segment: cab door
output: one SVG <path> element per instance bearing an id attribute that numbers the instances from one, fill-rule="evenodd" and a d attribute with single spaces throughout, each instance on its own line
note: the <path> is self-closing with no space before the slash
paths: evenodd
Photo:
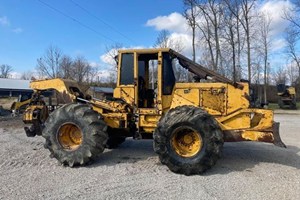
<path id="1" fill-rule="evenodd" d="M 114 97 L 123 99 L 124 101 L 133 107 L 135 106 L 135 101 L 136 103 L 135 96 L 135 92 L 136 94 L 135 87 L 136 89 L 135 80 L 135 58 L 134 53 L 121 53 L 119 54 L 118 73 L 117 87 L 114 91 Z"/>
<path id="2" fill-rule="evenodd" d="M 160 57 L 161 53 L 157 51 L 142 53 L 137 54 L 136 64 L 137 64 L 136 71 L 137 69 L 136 86 L 136 92 L 137 108 L 135 112 L 136 116 L 138 116 L 137 127 L 139 128 L 139 132 L 152 133 L 156 127 L 158 121 L 160 117 L 161 104 L 159 90 L 159 83 L 158 79 L 161 66 L 159 66 L 161 62 L 160 61 Z"/>

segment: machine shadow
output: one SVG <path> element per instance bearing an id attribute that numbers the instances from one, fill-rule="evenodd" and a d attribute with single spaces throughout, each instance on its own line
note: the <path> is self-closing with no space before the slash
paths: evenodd
<path id="1" fill-rule="evenodd" d="M 95 160 L 94 160 L 92 164 L 86 167 L 95 167 L 103 165 L 109 165 L 107 166 L 116 165 L 120 163 L 134 163 L 142 160 L 146 160 L 150 158 L 150 157 L 154 157 L 158 156 L 154 153 L 152 140 L 140 140 L 126 139 L 126 141 L 118 147 L 115 149 L 107 149 Z"/>
<path id="2" fill-rule="evenodd" d="M 293 146 L 287 146 L 286 149 L 275 146 L 271 144 L 248 142 L 239 142 L 237 143 L 225 143 L 223 150 L 222 156 L 212 168 L 203 174 L 203 176 L 217 174 L 227 174 L 233 172 L 246 170 L 250 172 L 252 171 L 250 170 L 260 163 L 274 163 L 292 167 L 296 169 L 300 169 L 300 155 L 296 154 L 300 152 L 300 148 Z M 92 168 L 105 165 L 108 166 L 116 165 L 120 163 L 131 163 L 133 164 L 139 161 L 151 159 L 152 164 L 161 165 L 157 155 L 154 151 L 153 148 L 152 140 L 143 140 L 135 141 L 131 139 L 127 139 L 121 146 L 116 149 L 108 150 L 104 150 L 106 151 L 90 165 L 86 167 Z"/>
<path id="3" fill-rule="evenodd" d="M 282 165 L 292 167 L 296 169 L 300 169 L 300 155 L 296 153 L 300 153 L 300 148 L 293 146 L 287 145 L 287 149 L 278 147 L 272 144 L 261 143 L 249 142 L 239 142 L 237 143 L 225 143 L 221 159 L 217 163 L 211 170 L 207 171 L 204 175 L 220 174 L 227 174 L 232 172 L 241 171 L 247 171 L 252 172 L 252 168 L 261 163 L 273 163 Z"/>

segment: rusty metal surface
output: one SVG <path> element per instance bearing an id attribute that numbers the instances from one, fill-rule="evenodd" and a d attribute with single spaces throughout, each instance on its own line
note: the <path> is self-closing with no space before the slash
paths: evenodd
<path id="1" fill-rule="evenodd" d="M 92 107 L 98 107 L 103 109 L 106 110 L 114 112 L 118 112 L 122 113 L 129 112 L 129 105 L 124 102 L 118 101 L 120 102 L 115 101 L 103 100 L 97 99 L 93 99 L 88 102 L 94 106 Z"/>
<path id="2" fill-rule="evenodd" d="M 272 127 L 271 129 L 267 129 L 263 131 L 240 130 L 227 130 L 223 131 L 224 135 L 224 141 L 227 142 L 231 142 L 250 141 L 254 141 L 272 143 L 277 146 L 284 148 L 287 146 L 283 143 L 279 134 L 279 124 L 278 122 L 274 122 Z"/>

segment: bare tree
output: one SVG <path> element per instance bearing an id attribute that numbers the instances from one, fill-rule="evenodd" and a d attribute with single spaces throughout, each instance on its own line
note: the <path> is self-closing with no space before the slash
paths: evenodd
<path id="1" fill-rule="evenodd" d="M 245 40 L 242 33 L 240 20 L 242 13 L 240 7 L 240 0 L 225 0 L 223 1 L 224 7 L 224 20 L 222 24 L 224 28 L 223 28 L 225 33 L 224 36 L 225 39 L 229 45 L 231 49 L 232 63 L 232 73 L 233 79 L 234 81 L 242 79 L 241 78 L 241 59 L 242 51 L 244 46 Z M 225 57 L 227 56 L 222 56 Z"/>
<path id="2" fill-rule="evenodd" d="M 44 77 L 52 78 L 56 78 L 61 76 L 60 72 L 60 68 L 62 56 L 63 56 L 61 51 L 58 47 L 52 46 L 50 46 L 46 51 L 44 55 L 41 58 L 37 59 L 37 65 L 36 69 L 39 74 Z"/>
<path id="3" fill-rule="evenodd" d="M 165 30 L 161 30 L 163 31 L 159 32 L 158 36 L 154 45 L 157 48 L 171 48 L 178 52 L 182 52 L 184 49 L 184 47 L 182 42 L 180 39 L 176 39 L 176 41 L 173 37 L 172 39 L 169 32 Z M 186 81 L 191 79 L 191 75 L 185 70 L 174 60 L 173 59 L 173 63 L 175 74 L 176 79 L 180 81 Z M 155 80 L 157 77 L 157 67 L 155 63 L 153 62 L 151 62 L 152 69 L 150 69 L 151 75 L 151 81 L 152 83 L 153 85 L 155 81 L 152 81 L 153 80 Z"/>
<path id="4" fill-rule="evenodd" d="M 286 37 L 285 39 L 287 44 L 286 49 L 286 50 L 288 57 L 291 61 L 293 63 L 297 66 L 299 75 L 298 75 L 300 80 L 300 52 L 297 48 L 300 37 L 300 33 L 299 35 L 297 31 L 296 31 L 294 27 L 289 27 L 286 32 Z M 299 79 L 299 83 L 300 85 L 300 81 Z"/>
<path id="5" fill-rule="evenodd" d="M 73 68 L 73 61 L 71 57 L 66 55 L 62 56 L 60 64 L 60 76 L 63 78 L 68 79 L 72 79 L 74 78 L 74 74 L 75 72 Z"/>
<path id="6" fill-rule="evenodd" d="M 269 13 L 265 13 L 261 16 L 260 25 L 260 31 L 259 29 L 260 35 L 260 40 L 262 53 L 263 57 L 264 65 L 264 103 L 267 104 L 267 85 L 268 79 L 267 81 L 268 73 L 267 75 L 269 64 L 269 60 L 268 62 L 270 47 L 271 43 L 270 38 L 270 31 L 271 31 L 270 27 L 272 19 L 271 19 L 270 15 L 267 14 Z"/>
<path id="7" fill-rule="evenodd" d="M 187 21 L 189 26 L 192 30 L 192 58 L 195 63 L 196 60 L 196 54 L 195 43 L 196 33 L 197 23 L 197 19 L 199 15 L 200 14 L 198 9 L 197 8 L 198 0 L 185 0 L 183 1 L 185 10 L 183 14 Z"/>
<path id="8" fill-rule="evenodd" d="M 4 64 L 0 66 L 0 78 L 9 78 L 11 75 L 11 73 L 13 70 L 12 66 Z"/>
<path id="9" fill-rule="evenodd" d="M 67 55 L 62 54 L 62 51 L 56 47 L 50 46 L 46 51 L 44 56 L 38 59 L 38 64 L 36 68 L 39 76 L 38 78 L 62 78 L 74 80 L 80 83 L 91 84 L 98 76 L 99 71 L 97 67 L 92 67 L 89 63 L 84 56 L 78 56 L 74 59 Z M 24 72 L 23 77 L 25 79 L 29 79 L 28 74 Z"/>
<path id="10" fill-rule="evenodd" d="M 116 86 L 117 74 L 111 71 L 110 71 L 108 76 L 106 80 L 107 87 L 110 87 L 115 88 Z"/>
<path id="11" fill-rule="evenodd" d="M 91 67 L 84 57 L 82 56 L 77 56 L 74 61 L 72 67 L 72 68 L 74 72 L 74 78 L 77 82 L 82 83 L 85 81 L 85 82 L 89 82 L 90 77 L 89 76 L 91 72 Z"/>
<path id="12" fill-rule="evenodd" d="M 243 27 L 246 35 L 247 51 L 247 58 L 248 74 L 248 78 L 250 85 L 251 83 L 251 24 L 253 17 L 251 14 L 252 9 L 253 9 L 255 4 L 255 0 L 242 0 L 242 6 L 243 20 L 240 20 L 241 24 Z"/>
<path id="13" fill-rule="evenodd" d="M 300 32 L 300 1 L 298 0 L 290 0 L 292 1 L 294 6 L 289 8 L 284 11 L 284 18 L 288 20 L 291 23 L 287 31 L 286 37 L 287 45 L 287 52 L 288 56 L 291 61 L 291 65 L 296 65 L 298 69 L 298 77 L 295 82 L 298 82 L 298 89 L 300 89 L 300 55 L 299 57 L 300 51 L 296 48 L 299 46 Z"/>
<path id="14" fill-rule="evenodd" d="M 283 68 L 277 68 L 277 69 L 274 74 L 274 80 L 276 84 L 286 84 L 287 82 L 287 71 Z"/>
<path id="15" fill-rule="evenodd" d="M 220 22 L 223 15 L 223 8 L 221 2 L 222 1 L 214 0 L 203 0 L 199 2 L 198 7 L 203 18 L 202 23 L 198 24 L 197 25 L 201 31 L 202 34 L 209 48 L 213 69 L 213 70 L 217 71 L 219 66 L 219 68 L 223 68 L 222 59 L 221 49 L 220 42 Z"/>
<path id="16" fill-rule="evenodd" d="M 170 34 L 167 30 L 163 30 L 159 32 L 155 42 L 154 47 L 159 48 L 169 48 L 170 46 L 169 47 L 170 43 L 169 45 L 170 41 L 169 42 L 170 38 Z"/>
<path id="17" fill-rule="evenodd" d="M 241 15 L 241 14 L 239 10 L 239 0 L 234 0 L 233 6 L 233 10 L 234 10 L 236 14 L 235 15 L 235 20 L 236 24 L 235 29 L 236 27 L 236 33 L 237 51 L 237 72 L 238 80 L 241 79 L 241 73 L 242 69 L 241 64 L 241 55 L 244 47 L 245 39 L 246 38 L 243 38 L 241 31 L 241 24 L 239 19 Z"/>
<path id="18" fill-rule="evenodd" d="M 251 79 L 252 77 L 253 82 L 252 80 L 253 84 L 254 84 L 258 85 L 262 83 L 264 81 L 260 80 L 262 79 L 261 75 L 263 71 L 262 60 L 264 60 L 260 57 L 257 57 L 256 61 L 252 64 L 252 69 L 253 73 Z"/>
<path id="19" fill-rule="evenodd" d="M 238 10 L 234 9 L 231 7 L 230 6 L 228 7 L 231 11 L 236 17 L 242 26 L 244 30 L 246 38 L 247 54 L 247 58 L 248 78 L 250 85 L 251 83 L 251 76 L 252 78 L 251 69 L 251 32 L 253 29 L 252 23 L 254 16 L 252 13 L 253 10 L 255 5 L 256 0 L 240 0 L 239 4 L 241 9 L 242 14 L 243 15 L 239 16 L 239 8 Z"/>
<path id="20" fill-rule="evenodd" d="M 169 44 L 170 42 L 170 34 L 167 30 L 163 30 L 159 32 L 155 42 L 154 45 L 155 48 L 170 48 Z M 151 60 L 150 63 L 151 68 L 149 68 L 149 73 L 152 75 L 149 78 L 153 89 L 155 88 L 155 84 L 157 80 L 157 62 L 153 60 Z"/>
<path id="21" fill-rule="evenodd" d="M 300 1 L 298 0 L 292 0 L 293 4 L 294 2 L 294 7 L 289 8 L 284 10 L 284 18 L 291 22 L 291 26 L 295 28 L 297 34 L 300 34 Z"/>
<path id="22" fill-rule="evenodd" d="M 236 67 L 237 69 L 236 62 L 236 50 L 237 46 L 236 37 L 236 31 L 235 24 L 236 26 L 235 20 L 235 16 L 228 10 L 230 9 L 226 9 L 224 13 L 224 30 L 225 33 L 224 36 L 225 39 L 229 45 L 231 49 L 232 63 L 232 78 L 235 83 L 237 79 L 237 72 Z"/>
<path id="23" fill-rule="evenodd" d="M 118 55 L 118 50 L 123 48 L 124 47 L 123 44 L 119 43 L 116 43 L 109 46 L 106 46 L 106 53 L 105 53 L 109 60 L 113 61 L 108 64 L 110 64 L 112 68 L 111 68 L 109 73 L 109 77 L 107 77 L 109 84 L 110 85 L 115 87 L 117 81 L 118 63 L 117 57 Z"/>
<path id="24" fill-rule="evenodd" d="M 90 66 L 90 69 L 88 77 L 89 77 L 88 79 L 88 83 L 97 83 L 97 85 L 100 81 L 99 73 L 100 75 L 99 68 L 96 66 Z"/>
<path id="25" fill-rule="evenodd" d="M 211 69 L 215 70 L 217 69 L 215 59 L 213 40 L 211 35 L 210 24 L 209 22 L 205 17 L 201 23 L 199 23 L 198 27 L 201 32 L 201 39 L 203 42 L 204 49 L 207 49 L 207 51 L 204 51 L 202 57 L 204 58 L 208 58 L 210 59 L 206 59 L 207 64 L 206 65 L 210 66 Z"/>
<path id="26" fill-rule="evenodd" d="M 297 80 L 299 80 L 300 76 L 295 73 L 295 71 L 299 70 L 298 66 L 296 65 L 294 64 L 296 63 L 289 63 L 286 67 L 286 74 L 290 83 L 292 84 L 290 85 L 297 85 Z"/>
<path id="27" fill-rule="evenodd" d="M 21 78 L 19 79 L 26 80 L 31 80 L 33 77 L 35 79 L 33 75 L 33 72 L 31 71 L 26 71 L 21 74 Z"/>
<path id="28" fill-rule="evenodd" d="M 175 40 L 176 39 L 171 38 L 171 34 L 167 31 L 165 30 L 163 30 L 159 32 L 158 36 L 154 45 L 154 47 L 159 48 L 171 48 L 178 52 L 182 52 L 184 50 L 184 46 L 182 42 L 179 38 Z"/>
<path id="29" fill-rule="evenodd" d="M 106 55 L 110 58 L 108 59 L 113 60 L 113 63 L 111 63 L 114 72 L 117 73 L 118 69 L 117 70 L 118 66 L 118 61 L 116 59 L 118 54 L 118 50 L 123 48 L 124 47 L 123 44 L 120 43 L 116 43 L 109 46 L 106 46 Z"/>

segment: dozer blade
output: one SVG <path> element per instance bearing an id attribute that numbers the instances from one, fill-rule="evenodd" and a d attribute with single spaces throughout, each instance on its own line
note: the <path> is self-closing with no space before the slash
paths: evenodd
<path id="1" fill-rule="evenodd" d="M 278 122 L 274 122 L 273 125 L 273 135 L 274 139 L 273 144 L 280 147 L 285 148 L 286 148 L 286 145 L 283 143 L 279 134 L 279 129 L 280 123 Z"/>

